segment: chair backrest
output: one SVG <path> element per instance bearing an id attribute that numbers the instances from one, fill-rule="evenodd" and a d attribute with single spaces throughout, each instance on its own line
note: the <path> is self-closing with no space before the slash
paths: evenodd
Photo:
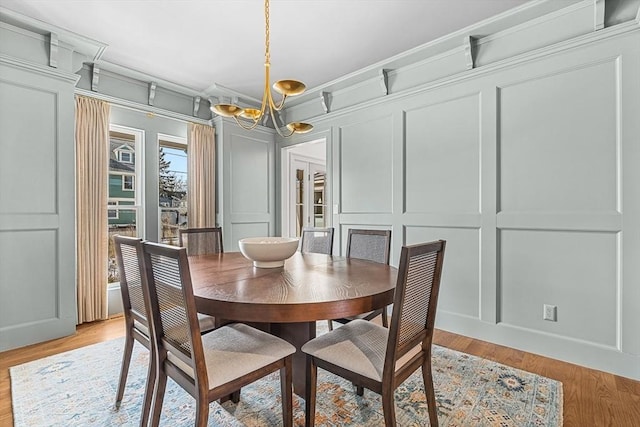
<path id="1" fill-rule="evenodd" d="M 212 227 L 208 228 L 197 228 L 179 229 L 179 246 L 187 248 L 187 255 L 201 255 L 221 253 L 224 252 L 223 248 L 222 231 L 222 227 Z"/>
<path id="2" fill-rule="evenodd" d="M 430 351 L 435 319 L 446 241 L 440 240 L 434 242 L 410 246 L 406 246 L 402 248 L 394 299 L 394 303 L 385 363 L 385 370 L 395 371 L 396 361 L 422 341 L 423 350 Z"/>
<path id="3" fill-rule="evenodd" d="M 206 368 L 204 364 L 204 357 L 186 249 L 157 243 L 145 242 L 143 246 L 150 306 L 153 339 L 158 351 L 159 359 L 158 363 L 165 363 L 164 355 L 167 355 L 167 360 L 182 373 L 183 378 L 191 383 L 201 383 L 205 388 L 207 383 Z M 191 372 L 185 371 L 185 363 Z"/>
<path id="4" fill-rule="evenodd" d="M 123 309 L 126 322 L 130 326 L 135 319 L 148 328 L 147 312 L 143 287 L 144 273 L 143 244 L 141 239 L 132 237 L 117 235 L 113 237 L 116 259 L 118 267 L 120 279 L 120 288 L 122 297 Z"/>
<path id="5" fill-rule="evenodd" d="M 303 253 L 318 253 L 332 255 L 333 244 L 334 228 L 308 228 L 304 227 L 302 231 L 300 250 Z"/>
<path id="6" fill-rule="evenodd" d="M 389 264 L 390 252 L 391 234 L 391 230 L 373 230 L 349 229 L 347 242 L 346 257 L 366 260 L 385 264 Z"/>

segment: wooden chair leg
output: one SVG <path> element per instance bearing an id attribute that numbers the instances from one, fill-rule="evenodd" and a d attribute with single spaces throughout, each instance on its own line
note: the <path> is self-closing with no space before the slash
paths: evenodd
<path id="1" fill-rule="evenodd" d="M 364 394 L 364 387 L 359 385 L 354 384 L 356 387 L 356 394 L 359 396 L 363 396 Z"/>
<path id="2" fill-rule="evenodd" d="M 438 427 L 439 424 L 437 414 L 437 404 L 433 385 L 433 381 L 431 367 L 431 361 L 429 356 L 424 362 L 422 366 L 422 372 L 424 385 L 428 408 L 430 423 L 430 427 Z"/>
<path id="3" fill-rule="evenodd" d="M 195 427 L 207 427 L 209 414 L 209 404 L 208 395 L 203 395 L 205 396 L 200 395 L 196 400 L 196 412 Z"/>
<path id="4" fill-rule="evenodd" d="M 151 415 L 150 420 L 150 427 L 158 427 L 161 414 L 165 390 L 166 390 L 167 376 L 162 370 L 162 368 L 157 369 L 157 374 L 153 397 L 153 402 Z"/>
<path id="5" fill-rule="evenodd" d="M 333 324 L 332 320 L 328 320 L 327 323 L 328 321 L 328 327 L 329 331 L 332 331 L 333 329 Z"/>
<path id="6" fill-rule="evenodd" d="M 140 423 L 140 427 L 147 427 L 153 401 L 153 397 L 156 380 L 156 365 L 155 361 L 156 359 L 150 350 L 150 360 L 148 368 L 147 379 L 144 396 L 142 412 Z"/>
<path id="7" fill-rule="evenodd" d="M 283 424 L 284 427 L 293 427 L 293 406 L 292 383 L 292 362 L 293 364 L 292 356 L 288 356 L 285 360 L 284 366 L 280 369 L 281 389 L 282 410 Z"/>
<path id="8" fill-rule="evenodd" d="M 394 390 L 391 389 L 391 387 L 383 387 L 382 398 L 383 413 L 385 422 L 385 427 L 395 427 L 396 425 L 395 411 L 394 394 Z"/>
<path id="9" fill-rule="evenodd" d="M 305 396 L 305 427 L 312 427 L 315 423 L 315 413 L 317 385 L 317 368 L 311 356 L 307 356 L 307 364 Z"/>
<path id="10" fill-rule="evenodd" d="M 384 307 L 382 313 L 382 325 L 387 328 L 389 327 L 388 315 L 387 311 L 387 307 Z"/>
<path id="11" fill-rule="evenodd" d="M 122 361 L 121 370 L 117 392 L 115 406 L 115 407 L 119 409 L 123 396 L 129 369 L 134 341 L 133 336 L 127 331 L 126 335 Z"/>

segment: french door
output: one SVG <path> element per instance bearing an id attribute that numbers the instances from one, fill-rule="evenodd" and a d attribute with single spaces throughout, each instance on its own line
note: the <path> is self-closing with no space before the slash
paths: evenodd
<path id="1" fill-rule="evenodd" d="M 299 237 L 303 227 L 311 227 L 322 228 L 327 226 L 326 181 L 326 169 L 325 165 L 320 164 L 300 158 L 292 158 L 290 166 L 290 196 L 289 235 Z"/>

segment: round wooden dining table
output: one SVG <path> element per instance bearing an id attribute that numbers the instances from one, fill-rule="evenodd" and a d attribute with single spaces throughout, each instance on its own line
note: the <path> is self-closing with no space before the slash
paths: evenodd
<path id="1" fill-rule="evenodd" d="M 299 395 L 304 395 L 306 376 L 306 358 L 299 348 L 316 335 L 316 321 L 351 316 L 382 308 L 392 303 L 398 270 L 391 266 L 362 260 L 311 253 L 302 254 L 298 252 L 285 261 L 284 267 L 270 268 L 257 268 L 240 253 L 229 252 L 220 254 L 189 256 L 189 264 L 196 305 L 199 312 L 211 315 L 221 324 L 227 321 L 236 321 L 257 324 L 260 328 L 286 340 L 295 346 L 297 350 L 293 358 L 293 373 L 294 391 Z"/>

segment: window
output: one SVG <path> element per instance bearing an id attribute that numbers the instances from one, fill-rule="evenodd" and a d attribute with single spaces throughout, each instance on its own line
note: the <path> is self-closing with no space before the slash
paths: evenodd
<path id="1" fill-rule="evenodd" d="M 134 176 L 130 175 L 123 175 L 122 184 L 122 190 L 127 191 L 135 191 L 134 184 Z"/>
<path id="2" fill-rule="evenodd" d="M 107 215 L 108 231 L 108 283 L 119 283 L 118 271 L 112 237 L 116 234 L 137 237 L 143 237 L 143 223 L 144 217 L 142 207 L 142 186 L 144 182 L 142 175 L 142 151 L 143 131 L 111 125 L 109 136 L 109 178 Z"/>
<path id="3" fill-rule="evenodd" d="M 166 135 L 159 135 L 159 198 L 158 202 L 160 218 L 160 241 L 167 244 L 178 244 L 178 229 L 187 227 L 187 145 L 185 139 Z"/>
<path id="4" fill-rule="evenodd" d="M 119 217 L 119 211 L 116 209 L 108 209 L 108 219 L 118 219 Z M 108 201 L 108 205 L 111 206 L 117 206 L 119 202 L 115 201 Z"/>
<path id="5" fill-rule="evenodd" d="M 132 154 L 132 153 L 128 151 L 123 151 L 121 150 L 118 152 L 119 156 L 119 161 L 125 163 L 129 163 L 129 164 L 133 163 Z"/>

